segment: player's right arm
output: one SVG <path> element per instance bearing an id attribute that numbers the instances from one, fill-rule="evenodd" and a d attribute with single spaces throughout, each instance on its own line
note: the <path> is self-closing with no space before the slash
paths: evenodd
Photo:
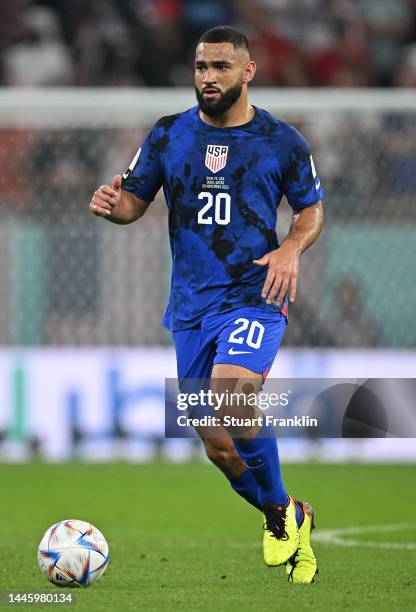
<path id="1" fill-rule="evenodd" d="M 94 193 L 90 205 L 90 209 L 93 214 L 104 218 L 114 223 L 122 225 L 132 223 L 141 217 L 149 207 L 150 203 L 139 198 L 129 191 L 121 188 L 122 179 L 121 175 L 116 175 L 113 180 L 112 185 L 101 185 Z"/>
<path id="2" fill-rule="evenodd" d="M 141 217 L 154 199 L 163 182 L 163 175 L 160 140 L 161 132 L 164 133 L 164 129 L 157 124 L 150 131 L 134 157 L 129 167 L 122 176 L 116 174 L 111 185 L 103 185 L 94 192 L 90 205 L 90 209 L 93 214 L 104 218 L 114 223 L 122 225 L 132 223 Z"/>

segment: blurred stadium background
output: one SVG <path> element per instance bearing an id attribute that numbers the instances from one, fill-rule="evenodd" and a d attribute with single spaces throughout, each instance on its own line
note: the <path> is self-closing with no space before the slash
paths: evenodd
<path id="1" fill-rule="evenodd" d="M 164 440 L 164 377 L 175 377 L 175 360 L 170 338 L 159 322 L 169 293 L 170 266 L 166 212 L 161 194 L 141 221 L 123 228 L 90 216 L 88 206 L 93 190 L 127 167 L 148 128 L 161 115 L 175 113 L 194 104 L 191 67 L 194 43 L 202 31 L 220 23 L 231 23 L 247 32 L 259 69 L 251 100 L 299 128 L 309 139 L 325 192 L 326 227 L 321 240 L 303 257 L 299 295 L 291 311 L 287 336 L 271 377 L 415 377 L 416 367 L 416 93 L 416 0 L 402 0 L 90 0 L 16 1 L 0 5 L 0 303 L 0 461 L 91 459 L 145 461 L 161 455 L 176 462 L 201 456 L 198 444 L 189 440 Z M 288 439 L 281 443 L 285 460 L 416 460 L 415 440 L 324 440 Z M 292 211 L 283 201 L 279 209 L 279 235 L 285 235 Z"/>

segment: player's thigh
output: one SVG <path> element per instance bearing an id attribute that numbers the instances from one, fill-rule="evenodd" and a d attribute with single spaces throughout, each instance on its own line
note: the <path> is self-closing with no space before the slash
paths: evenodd
<path id="1" fill-rule="evenodd" d="M 214 371 L 219 378 L 220 372 L 227 374 L 229 370 L 224 368 L 218 369 L 218 365 L 242 368 L 241 375 L 247 378 L 253 377 L 260 375 L 265 378 L 279 350 L 287 324 L 285 317 L 279 312 L 275 312 L 253 307 L 247 307 L 230 312 L 216 339 L 216 354 L 214 358 Z M 249 372 L 245 376 L 244 369 Z"/>
<path id="2" fill-rule="evenodd" d="M 211 382 L 211 388 L 217 397 L 222 397 L 217 413 L 227 431 L 232 438 L 247 437 L 255 437 L 261 426 L 261 413 L 257 405 L 257 394 L 261 390 L 264 380 L 262 375 L 243 367 L 230 364 L 218 364 L 213 367 Z"/>
<path id="3" fill-rule="evenodd" d="M 238 365 L 217 363 L 213 367 L 211 377 L 211 383 L 210 387 L 213 392 L 219 393 L 228 391 L 237 393 L 241 393 L 246 395 L 260 391 L 264 380 L 263 375 L 244 367 Z"/>

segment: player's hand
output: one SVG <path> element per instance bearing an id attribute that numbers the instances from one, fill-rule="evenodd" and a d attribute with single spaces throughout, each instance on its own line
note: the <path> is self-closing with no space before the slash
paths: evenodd
<path id="1" fill-rule="evenodd" d="M 101 185 L 94 193 L 90 205 L 90 211 L 95 215 L 105 217 L 111 214 L 112 210 L 118 205 L 121 195 L 121 182 L 122 178 L 121 175 L 116 175 L 113 180 L 111 186 L 107 185 Z"/>
<path id="2" fill-rule="evenodd" d="M 289 296 L 290 302 L 294 301 L 296 296 L 297 282 L 299 267 L 299 260 L 300 254 L 297 246 L 289 242 L 283 242 L 281 246 L 276 250 L 269 252 L 260 259 L 252 261 L 255 264 L 261 266 L 268 266 L 268 273 L 262 291 L 262 296 L 268 304 L 272 303 L 278 306 L 284 299 L 285 295 L 290 287 L 290 292 Z"/>

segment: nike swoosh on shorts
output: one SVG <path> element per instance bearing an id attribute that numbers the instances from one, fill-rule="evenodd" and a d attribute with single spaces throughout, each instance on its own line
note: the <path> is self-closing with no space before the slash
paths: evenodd
<path id="1" fill-rule="evenodd" d="M 253 352 L 251 351 L 237 351 L 232 348 L 234 347 L 231 347 L 228 352 L 228 354 L 232 355 L 243 354 L 249 354 Z"/>

